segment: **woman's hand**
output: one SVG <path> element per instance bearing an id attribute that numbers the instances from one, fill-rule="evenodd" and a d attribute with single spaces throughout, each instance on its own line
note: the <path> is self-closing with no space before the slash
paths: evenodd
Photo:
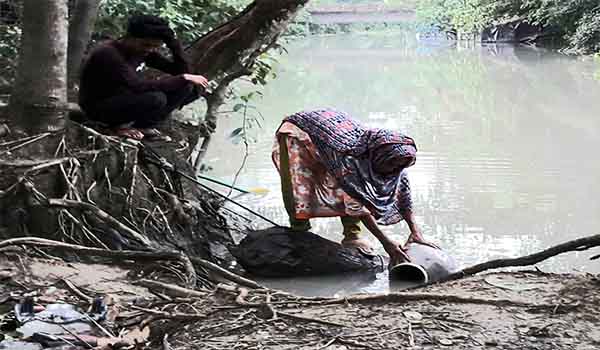
<path id="1" fill-rule="evenodd" d="M 412 210 L 407 210 L 402 213 L 403 217 L 409 228 L 411 233 L 405 245 L 409 243 L 417 243 L 429 246 L 436 249 L 440 249 L 438 246 L 432 243 L 425 240 L 422 235 L 420 230 L 416 224 Z"/>
<path id="2" fill-rule="evenodd" d="M 371 215 L 367 215 L 361 218 L 363 223 L 368 230 L 379 240 L 385 250 L 388 254 L 390 258 L 390 265 L 392 266 L 396 265 L 405 261 L 410 261 L 409 257 L 399 243 L 392 240 L 384 233 L 380 229 L 375 220 Z"/>
<path id="3" fill-rule="evenodd" d="M 416 243 L 426 245 L 436 249 L 441 249 L 436 244 L 429 242 L 425 240 L 420 232 L 421 231 L 416 230 L 412 232 L 411 233 L 406 243 L 407 244 L 412 243 Z"/>
<path id="4" fill-rule="evenodd" d="M 389 241 L 389 242 L 383 245 L 385 250 L 388 254 L 390 258 L 390 266 L 394 266 L 399 264 L 403 262 L 411 262 L 410 258 L 403 249 L 397 242 L 393 241 Z"/>

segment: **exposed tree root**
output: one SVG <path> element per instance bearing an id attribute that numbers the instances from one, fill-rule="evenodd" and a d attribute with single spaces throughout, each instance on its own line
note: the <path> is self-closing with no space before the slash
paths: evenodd
<path id="1" fill-rule="evenodd" d="M 54 248 L 66 250 L 83 254 L 87 256 L 95 256 L 108 258 L 117 263 L 121 263 L 125 260 L 150 261 L 165 260 L 172 260 L 180 262 L 186 271 L 186 285 L 193 287 L 196 285 L 196 272 L 189 258 L 182 252 L 137 251 L 120 250 L 120 251 L 75 245 L 36 237 L 24 237 L 6 240 L 0 242 L 0 249 L 10 246 L 17 246 L 21 245 L 50 248 Z"/>
<path id="2" fill-rule="evenodd" d="M 198 285 L 211 286 L 220 280 L 211 281 L 211 276 L 219 275 L 252 288 L 261 288 L 257 284 L 222 269 L 216 263 L 230 263 L 234 259 L 228 252 L 233 243 L 224 218 L 218 212 L 220 204 L 215 197 L 186 182 L 179 175 L 146 162 L 143 145 L 138 142 L 101 134 L 85 125 L 73 123 L 62 132 L 49 133 L 13 140 L 4 140 L 0 145 L 0 238 L 26 237 L 4 241 L 5 245 L 38 245 L 98 256 L 122 259 L 155 259 L 177 261 L 185 272 L 183 278 L 187 287 L 194 288 Z M 190 168 L 176 153 L 175 144 L 158 144 L 151 146 L 182 172 Z M 191 261 L 187 256 L 195 256 L 195 263 Z"/>
<path id="3" fill-rule="evenodd" d="M 451 280 L 461 278 L 494 269 L 510 267 L 521 267 L 534 265 L 552 257 L 565 253 L 575 251 L 583 251 L 595 247 L 600 246 L 600 235 L 593 235 L 591 236 L 585 237 L 569 241 L 549 248 L 536 253 L 516 258 L 508 259 L 496 259 L 466 268 L 457 273 L 450 276 L 445 280 Z M 590 259 L 596 258 L 595 256 Z"/>

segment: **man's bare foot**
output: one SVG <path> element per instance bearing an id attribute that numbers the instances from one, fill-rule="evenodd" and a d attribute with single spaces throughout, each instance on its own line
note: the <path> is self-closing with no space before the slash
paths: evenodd
<path id="1" fill-rule="evenodd" d="M 163 141 L 167 142 L 171 141 L 171 138 L 167 135 L 162 134 L 158 129 L 154 128 L 143 128 L 139 130 L 144 134 L 144 139 L 156 141 Z"/>
<path id="2" fill-rule="evenodd" d="M 136 140 L 141 140 L 144 136 L 144 134 L 138 130 L 134 128 L 118 128 L 113 130 L 114 134 L 118 136 L 123 137 L 130 138 Z"/>

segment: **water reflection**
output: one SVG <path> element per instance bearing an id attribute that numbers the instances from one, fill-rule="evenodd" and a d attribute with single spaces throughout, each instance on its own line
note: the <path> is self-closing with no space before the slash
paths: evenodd
<path id="1" fill-rule="evenodd" d="M 372 126 L 395 128 L 414 137 L 419 147 L 418 162 L 410 171 L 417 217 L 426 236 L 447 249 L 464 266 L 492 258 L 524 255 L 567 240 L 596 233 L 600 223 L 600 187 L 598 183 L 600 165 L 594 154 L 600 145 L 598 112 L 600 108 L 600 83 L 592 78 L 595 70 L 593 63 L 552 53 L 544 50 L 509 46 L 456 46 L 444 41 L 416 42 L 414 33 L 407 32 L 393 35 L 367 36 L 349 35 L 309 38 L 288 47 L 289 54 L 281 58 L 277 79 L 268 86 L 258 107 L 266 118 L 257 143 L 251 144 L 248 164 L 238 183 L 248 187 L 268 187 L 271 191 L 265 195 L 244 197 L 244 202 L 276 221 L 287 223 L 279 191 L 279 178 L 269 159 L 273 135 L 283 116 L 304 109 L 332 106 L 346 111 Z M 211 175 L 230 180 L 243 157 L 243 148 L 233 145 L 223 137 L 216 140 L 207 158 L 215 169 Z M 587 261 L 590 252 L 568 254 L 544 263 L 541 268 L 556 271 L 580 270 L 600 272 L 600 264 Z M 314 220 L 314 232 L 335 240 L 341 240 L 341 228 L 337 219 Z M 230 117 L 220 121 L 219 131 L 225 136 L 241 124 L 240 118 Z M 388 290 L 388 283 L 380 275 L 378 280 L 356 288 L 360 290 Z M 398 239 L 405 239 L 409 232 L 403 223 L 385 229 Z"/>

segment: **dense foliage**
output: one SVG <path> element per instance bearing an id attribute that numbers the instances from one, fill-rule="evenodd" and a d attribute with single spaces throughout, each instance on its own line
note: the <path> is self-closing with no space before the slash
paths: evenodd
<path id="1" fill-rule="evenodd" d="M 596 0 L 454 0 L 422 0 L 417 7 L 419 18 L 425 23 L 444 30 L 455 30 L 468 33 L 477 32 L 490 25 L 516 19 L 522 19 L 533 24 L 540 24 L 551 30 L 563 41 L 564 48 L 574 53 L 591 53 L 600 51 L 600 3 Z"/>
<path id="2" fill-rule="evenodd" d="M 153 14 L 168 19 L 183 41 L 189 43 L 198 38 L 203 34 L 230 18 L 252 1 L 250 0 L 102 0 L 94 37 L 118 37 L 123 33 L 125 22 L 129 15 L 135 13 L 144 13 Z M 0 77 L 8 82 L 14 77 L 16 61 L 21 33 L 20 28 L 20 11 L 22 0 L 0 0 L 0 68 Z"/>
<path id="3" fill-rule="evenodd" d="M 104 0 L 100 10 L 96 30 L 99 34 L 114 37 L 122 34 L 127 18 L 134 13 L 141 13 L 157 15 L 168 20 L 184 42 L 190 42 L 222 23 L 236 14 L 252 1 L 246 0 Z"/>
<path id="4" fill-rule="evenodd" d="M 6 0 L 0 0 L 0 90 L 4 89 L 10 80 L 14 77 L 18 48 L 18 44 L 21 33 L 20 26 L 20 3 Z"/>

